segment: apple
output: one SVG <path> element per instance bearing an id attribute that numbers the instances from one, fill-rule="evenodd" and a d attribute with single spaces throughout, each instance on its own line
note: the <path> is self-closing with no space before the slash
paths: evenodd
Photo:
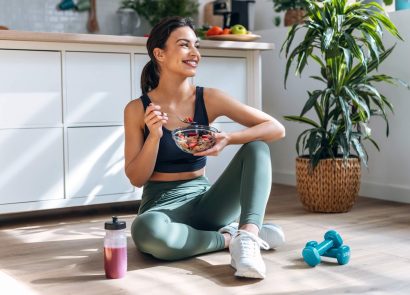
<path id="1" fill-rule="evenodd" d="M 244 26 L 240 24 L 237 24 L 235 25 L 230 28 L 231 30 L 231 34 L 247 34 L 247 30 Z"/>

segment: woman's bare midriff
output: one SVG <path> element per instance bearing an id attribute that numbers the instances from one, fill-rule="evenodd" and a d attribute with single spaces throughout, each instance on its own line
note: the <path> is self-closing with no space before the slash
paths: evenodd
<path id="1" fill-rule="evenodd" d="M 167 173 L 160 172 L 156 172 L 154 171 L 149 180 L 152 181 L 170 181 L 187 180 L 196 178 L 201 176 L 204 175 L 205 169 L 206 168 L 202 168 L 202 169 L 190 172 Z"/>

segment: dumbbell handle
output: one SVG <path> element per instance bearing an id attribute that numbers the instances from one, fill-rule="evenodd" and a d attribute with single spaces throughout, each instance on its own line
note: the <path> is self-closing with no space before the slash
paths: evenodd
<path id="1" fill-rule="evenodd" d="M 319 255 L 323 255 L 328 249 L 332 248 L 334 243 L 333 242 L 332 240 L 324 240 L 324 241 L 317 245 L 316 248 L 319 254 Z"/>

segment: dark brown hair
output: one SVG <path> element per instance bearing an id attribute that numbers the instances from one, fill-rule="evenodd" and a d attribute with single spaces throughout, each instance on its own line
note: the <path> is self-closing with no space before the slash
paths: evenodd
<path id="1" fill-rule="evenodd" d="M 186 18 L 175 16 L 169 17 L 163 19 L 157 24 L 153 27 L 150 33 L 147 41 L 146 46 L 150 60 L 145 66 L 142 71 L 141 76 L 141 90 L 143 94 L 144 94 L 157 87 L 159 82 L 160 69 L 158 64 L 154 56 L 153 52 L 155 48 L 164 49 L 166 42 L 173 31 L 181 27 L 189 27 L 194 31 L 194 24 L 190 18 Z"/>

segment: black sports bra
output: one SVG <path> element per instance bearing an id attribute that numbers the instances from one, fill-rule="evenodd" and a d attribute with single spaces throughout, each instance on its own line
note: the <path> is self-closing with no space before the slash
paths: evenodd
<path id="1" fill-rule="evenodd" d="M 179 149 L 172 138 L 171 131 L 163 126 L 163 135 L 160 140 L 158 153 L 154 170 L 158 172 L 166 172 L 170 173 L 196 171 L 206 166 L 206 156 L 197 157 L 199 156 L 194 156 Z M 196 86 L 195 111 L 193 120 L 199 124 L 208 126 L 209 124 L 207 113 L 203 97 L 203 87 Z M 151 101 L 147 94 L 143 94 L 140 98 L 141 99 L 145 110 Z M 149 130 L 145 124 L 144 133 L 144 141 L 149 134 Z"/>

